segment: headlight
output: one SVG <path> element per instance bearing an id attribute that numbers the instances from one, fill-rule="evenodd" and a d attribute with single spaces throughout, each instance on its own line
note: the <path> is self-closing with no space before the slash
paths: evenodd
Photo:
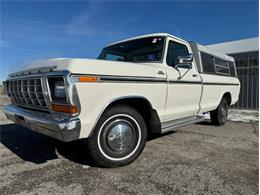
<path id="1" fill-rule="evenodd" d="M 59 98 L 63 98 L 67 96 L 66 95 L 65 86 L 63 81 L 57 81 L 55 82 L 54 93 L 55 97 Z"/>
<path id="2" fill-rule="evenodd" d="M 66 103 L 67 101 L 66 95 L 66 91 L 65 82 L 63 77 L 50 77 L 49 79 L 48 77 L 48 82 L 50 90 L 51 96 L 52 101 L 62 103 Z"/>

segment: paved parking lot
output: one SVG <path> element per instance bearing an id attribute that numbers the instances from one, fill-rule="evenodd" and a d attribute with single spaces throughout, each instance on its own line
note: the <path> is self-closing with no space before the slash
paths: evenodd
<path id="1" fill-rule="evenodd" d="M 150 138 L 142 155 L 133 163 L 124 167 L 109 169 L 95 167 L 90 157 L 84 142 L 63 143 L 42 135 L 38 134 L 14 124 L 4 124 L 0 126 L 1 135 L 0 154 L 0 194 L 85 194 L 207 194 L 258 194 L 258 123 L 228 122 L 225 126 L 216 127 L 207 122 L 199 124 L 186 126 L 164 136 Z"/>

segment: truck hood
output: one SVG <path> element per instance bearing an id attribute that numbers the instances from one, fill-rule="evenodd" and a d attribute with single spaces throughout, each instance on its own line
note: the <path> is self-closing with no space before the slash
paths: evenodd
<path id="1" fill-rule="evenodd" d="M 31 73 L 42 71 L 58 71 L 67 70 L 75 74 L 87 74 L 108 75 L 135 76 L 156 77 L 158 72 L 160 68 L 153 63 L 146 64 L 136 63 L 125 62 L 111 61 L 91 59 L 71 58 L 53 58 L 55 59 L 38 60 L 24 66 L 17 72 L 10 74 L 11 76 Z"/>

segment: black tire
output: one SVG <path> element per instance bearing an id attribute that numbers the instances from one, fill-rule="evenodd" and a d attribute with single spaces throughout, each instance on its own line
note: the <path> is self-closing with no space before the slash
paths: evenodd
<path id="1" fill-rule="evenodd" d="M 214 110 L 210 112 L 210 116 L 211 120 L 214 125 L 219 125 L 217 126 L 224 125 L 226 123 L 228 115 L 228 109 L 229 105 L 227 99 L 228 98 L 223 97 L 218 107 Z"/>
<path id="2" fill-rule="evenodd" d="M 141 153 L 144 149 L 147 137 L 147 131 L 145 122 L 142 116 L 133 108 L 126 105 L 120 105 L 118 106 L 112 107 L 105 111 L 98 122 L 92 134 L 88 139 L 88 145 L 89 149 L 94 161 L 99 165 L 103 167 L 113 167 L 122 166 L 127 164 L 135 160 Z"/>

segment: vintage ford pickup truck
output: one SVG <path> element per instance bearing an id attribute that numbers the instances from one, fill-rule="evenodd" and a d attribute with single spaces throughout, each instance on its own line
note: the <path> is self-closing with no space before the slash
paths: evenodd
<path id="1" fill-rule="evenodd" d="M 217 125 L 223 125 L 227 120 L 229 106 L 237 102 L 240 90 L 240 83 L 236 76 L 236 66 L 232 57 L 216 52 L 194 42 L 189 42 L 165 33 L 157 33 L 132 38 L 114 43 L 105 47 L 97 59 L 84 59 L 60 58 L 34 61 L 23 69 L 10 75 L 6 81 L 6 89 L 11 100 L 12 104 L 5 107 L 5 115 L 12 121 L 38 132 L 66 142 L 86 138 L 93 159 L 102 166 L 107 167 L 121 166 L 131 162 L 138 157 L 144 148 L 148 133 L 164 133 L 182 125 L 204 121 L 203 113 L 210 112 L 211 121 Z"/>

